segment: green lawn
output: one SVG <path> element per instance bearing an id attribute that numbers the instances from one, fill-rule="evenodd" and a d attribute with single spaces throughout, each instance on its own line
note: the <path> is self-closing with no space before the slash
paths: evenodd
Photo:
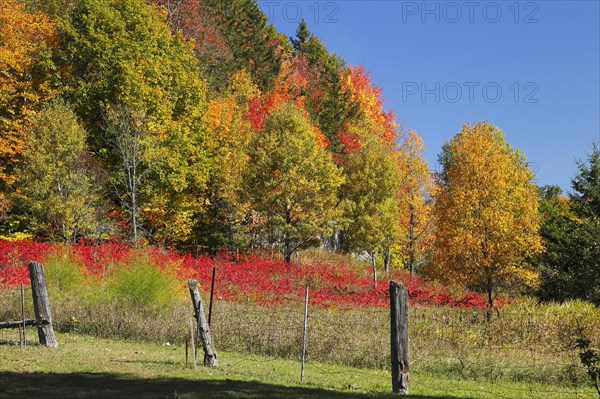
<path id="1" fill-rule="evenodd" d="M 164 346 L 157 344 L 102 339 L 72 334 L 58 334 L 59 348 L 52 351 L 32 343 L 24 350 L 10 342 L 0 342 L 0 398 L 219 398 L 382 398 L 391 397 L 389 371 L 360 369 L 309 362 L 306 367 L 304 384 L 299 383 L 300 365 L 298 361 L 219 351 L 220 368 L 209 369 L 199 366 L 197 370 L 185 369 L 185 349 L 181 346 Z M 592 388 L 582 387 L 576 388 L 539 384 L 507 382 L 498 383 L 449 379 L 436 375 L 424 375 L 413 369 L 410 384 L 412 398 L 434 399 L 455 398 L 520 398 L 537 399 L 598 398 Z M 29 338 L 35 334 L 31 329 Z"/>

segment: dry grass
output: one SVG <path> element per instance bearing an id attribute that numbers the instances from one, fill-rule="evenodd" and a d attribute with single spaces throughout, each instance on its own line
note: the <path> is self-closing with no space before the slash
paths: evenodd
<path id="1" fill-rule="evenodd" d="M 439 307 L 414 306 L 410 308 L 411 371 L 456 381 L 478 381 L 537 384 L 558 384 L 577 387 L 589 385 L 588 377 L 580 363 L 575 341 L 585 335 L 596 347 L 600 341 L 600 309 L 584 302 L 576 301 L 561 304 L 538 304 L 524 298 L 504 307 L 488 322 L 484 311 Z M 181 346 L 189 336 L 189 326 L 192 310 L 187 289 L 140 257 L 119 265 L 103 279 L 89 278 L 81 266 L 67 252 L 57 253 L 46 261 L 52 312 L 58 333 L 72 332 L 96 337 L 129 339 L 163 343 L 168 342 Z M 386 371 L 389 366 L 389 311 L 384 308 L 370 308 L 340 309 L 311 306 L 309 311 L 308 334 L 308 361 Z M 264 307 L 250 301 L 232 302 L 216 299 L 212 321 L 212 331 L 218 350 L 270 356 L 280 359 L 299 359 L 302 343 L 304 303 L 290 299 L 285 305 Z M 0 289 L 0 320 L 20 320 L 20 292 L 14 289 Z M 344 262 L 352 267 L 364 268 L 360 261 L 350 258 L 322 258 L 323 251 L 303 251 L 304 261 L 336 263 Z M 0 341 L 18 341 L 17 331 L 0 330 Z M 28 316 L 32 319 L 31 293 L 26 293 Z"/>
<path id="2" fill-rule="evenodd" d="M 537 305 L 523 301 L 506 307 L 488 323 L 482 311 L 424 307 L 411 307 L 410 322 L 412 369 L 430 374 L 462 379 L 497 381 L 525 381 L 547 383 L 587 384 L 585 370 L 581 367 L 574 344 L 577 337 L 584 335 L 594 342 L 600 342 L 600 310 L 584 302 L 572 302 L 561 305 Z M 71 331 L 101 337 L 113 337 L 161 342 L 182 343 L 188 336 L 191 305 L 186 301 L 174 300 L 161 306 L 143 307 L 120 303 L 100 296 L 92 301 L 88 294 L 84 299 L 71 295 L 52 295 L 52 309 L 57 331 Z M 389 362 L 389 322 L 388 309 L 368 308 L 349 310 L 327 309 L 312 307 L 309 312 L 308 343 L 308 359 L 356 367 L 387 369 Z M 276 307 L 261 307 L 251 302 L 239 303 L 217 300 L 214 305 L 212 331 L 218 349 L 286 358 L 299 358 L 301 349 L 303 314 L 303 304 L 298 302 Z M 18 291 L 2 290 L 0 294 L 0 320 L 18 319 L 20 306 Z"/>
<path id="3" fill-rule="evenodd" d="M 0 398 L 42 398 L 53 399 L 76 398 L 130 398 L 229 399 L 234 397 L 244 399 L 270 398 L 335 399 L 367 399 L 398 398 L 391 391 L 390 371 L 354 368 L 309 361 L 306 365 L 304 383 L 299 383 L 300 361 L 235 352 L 219 351 L 219 368 L 200 367 L 196 370 L 184 368 L 185 348 L 181 345 L 162 345 L 158 343 L 113 339 L 105 339 L 70 333 L 58 333 L 59 348 L 51 350 L 35 344 L 31 333 L 28 346 L 24 351 L 17 345 L 0 344 Z M 598 395 L 589 387 L 573 387 L 562 385 L 519 382 L 493 382 L 452 379 L 445 376 L 430 375 L 415 368 L 411 373 L 410 387 L 412 398 L 427 399 L 503 399 L 562 399 L 569 398 L 592 399 Z"/>

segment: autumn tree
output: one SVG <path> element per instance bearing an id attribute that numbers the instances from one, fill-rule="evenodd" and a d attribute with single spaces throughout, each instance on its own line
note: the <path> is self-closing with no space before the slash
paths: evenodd
<path id="1" fill-rule="evenodd" d="M 213 135 L 215 143 L 210 152 L 211 164 L 207 186 L 207 201 L 206 210 L 199 215 L 197 230 L 195 236 L 198 244 L 213 254 L 226 248 L 230 249 L 243 247 L 247 244 L 246 235 L 242 233 L 249 208 L 244 194 L 243 176 L 249 166 L 248 155 L 250 142 L 256 133 L 247 117 L 250 100 L 261 95 L 248 72 L 241 70 L 231 76 L 227 91 L 221 96 L 210 101 L 205 115 L 206 125 Z"/>
<path id="2" fill-rule="evenodd" d="M 122 105 L 129 111 L 143 116 L 144 136 L 153 143 L 144 153 L 143 162 L 147 166 L 144 202 L 135 208 L 139 208 L 140 227 L 148 233 L 147 238 L 162 243 L 180 243 L 191 238 L 197 215 L 204 210 L 204 197 L 210 161 L 208 154 L 212 138 L 204 123 L 203 115 L 207 109 L 206 85 L 201 79 L 197 61 L 191 44 L 178 35 L 173 35 L 166 21 L 166 10 L 141 0 L 109 0 L 105 1 L 81 0 L 76 3 L 61 25 L 61 41 L 54 55 L 64 72 L 62 76 L 65 93 L 89 131 L 89 142 L 91 150 L 101 157 L 107 166 L 118 164 L 121 155 L 115 142 L 114 129 L 106 129 L 106 115 Z M 122 201 L 114 195 L 113 201 L 120 206 Z"/>
<path id="3" fill-rule="evenodd" d="M 400 213 L 397 200 L 399 175 L 397 154 L 375 134 L 356 132 L 357 137 L 363 137 L 360 146 L 360 151 L 353 152 L 348 155 L 344 164 L 344 173 L 347 179 L 341 190 L 345 211 L 344 215 L 345 223 L 344 235 L 346 249 L 356 252 L 367 252 L 371 258 L 374 281 L 377 282 L 376 271 L 376 258 L 378 253 L 386 252 L 388 256 L 391 245 L 398 239 L 400 233 L 399 226 Z M 369 130 L 372 126 L 366 125 L 359 128 Z"/>
<path id="4" fill-rule="evenodd" d="M 281 54 L 288 48 L 286 37 L 278 33 L 273 25 L 269 24 L 267 16 L 262 12 L 257 2 L 252 0 L 153 0 L 172 8 L 181 4 L 183 12 L 179 12 L 174 22 L 183 28 L 183 33 L 196 40 L 196 49 L 208 80 L 215 91 L 219 92 L 226 89 L 229 78 L 238 71 L 245 68 L 250 74 L 254 83 L 264 92 L 269 90 L 279 70 Z M 176 19 L 183 19 L 183 25 Z"/>
<path id="5" fill-rule="evenodd" d="M 361 138 L 361 134 L 376 134 L 382 142 L 386 143 L 391 146 L 393 144 L 397 134 L 397 126 L 395 120 L 395 115 L 393 110 L 386 111 L 383 106 L 385 100 L 381 97 L 382 89 L 372 82 L 369 75 L 363 66 L 349 67 L 349 72 L 344 78 L 344 91 L 350 98 L 351 102 L 357 104 L 357 113 L 355 117 L 345 123 L 344 127 L 337 133 L 342 144 L 346 154 L 360 149 Z M 354 129 L 353 125 L 366 123 L 376 128 L 367 130 L 361 129 Z"/>
<path id="6" fill-rule="evenodd" d="M 147 186 L 148 174 L 150 170 L 148 163 L 148 151 L 157 144 L 148 131 L 147 121 L 144 113 L 119 104 L 109 109 L 106 116 L 105 127 L 111 141 L 111 149 L 114 155 L 113 161 L 111 164 L 112 188 L 127 216 L 128 235 L 133 242 L 137 242 L 143 235 L 142 224 L 140 218 L 141 205 L 146 203 L 148 194 Z"/>
<path id="7" fill-rule="evenodd" d="M 16 177 L 15 170 L 21 160 L 24 148 L 26 131 L 30 128 L 32 118 L 45 102 L 53 96 L 55 91 L 50 78 L 53 66 L 50 60 L 50 47 L 56 42 L 57 36 L 52 22 L 42 13 L 28 11 L 21 2 L 14 0 L 0 0 L 0 171 L 0 218 L 6 218 L 10 203 L 10 197 Z"/>
<path id="8" fill-rule="evenodd" d="M 280 70 L 274 80 L 271 90 L 264 92 L 250 100 L 247 118 L 251 123 L 253 128 L 257 130 L 262 130 L 267 117 L 272 111 L 286 103 L 291 102 L 295 104 L 297 108 L 308 114 L 305 106 L 307 101 L 306 96 L 309 84 L 307 60 L 301 56 L 297 57 L 288 53 L 283 58 Z"/>
<path id="9" fill-rule="evenodd" d="M 68 15 L 75 6 L 78 0 L 26 0 L 27 7 L 42 13 L 46 15 L 56 22 L 58 22 L 62 19 L 68 16 Z M 60 23 L 56 24 L 60 26 Z"/>
<path id="10" fill-rule="evenodd" d="M 348 79 L 350 71 L 345 62 L 341 57 L 330 52 L 319 38 L 311 33 L 305 20 L 301 19 L 296 32 L 296 36 L 290 39 L 297 59 L 306 59 L 306 75 L 308 82 L 307 87 L 303 89 L 307 95 L 306 106 L 309 113 L 329 142 L 329 149 L 337 158 L 344 153 L 344 147 L 339 135 L 352 119 L 357 118 L 359 113 L 359 105 L 348 86 Z"/>
<path id="11" fill-rule="evenodd" d="M 211 67 L 210 66 L 225 62 L 231 62 L 233 57 L 232 52 L 228 44 L 223 31 L 224 27 L 216 21 L 215 9 L 209 5 L 206 1 L 198 0 L 154 0 L 152 1 L 164 7 L 167 12 L 167 21 L 171 27 L 174 34 L 182 34 L 187 38 L 193 40 L 195 53 L 202 65 Z"/>
<path id="12" fill-rule="evenodd" d="M 197 63 L 190 43 L 184 42 L 180 36 L 173 36 L 165 22 L 162 9 L 140 0 L 106 1 L 82 0 L 77 3 L 61 26 L 61 40 L 55 52 L 55 58 L 63 70 L 62 83 L 65 87 L 65 94 L 72 102 L 82 120 L 89 124 L 92 149 L 99 152 L 108 142 L 104 136 L 104 115 L 111 104 L 126 104 L 137 109 L 143 109 L 156 127 L 163 131 L 174 121 L 186 121 L 191 117 L 198 117 L 198 104 L 205 105 L 205 85 L 199 78 Z"/>
<path id="13" fill-rule="evenodd" d="M 249 157 L 250 168 L 246 177 L 246 185 L 252 209 L 265 218 L 265 224 L 270 233 L 271 241 L 281 247 L 286 262 L 290 262 L 293 252 L 316 243 L 321 233 L 327 231 L 336 214 L 337 191 L 343 180 L 341 173 L 326 150 L 318 143 L 313 127 L 303 113 L 291 104 L 285 104 L 275 110 L 268 116 L 262 133 L 257 135 L 251 143 Z"/>
<path id="14" fill-rule="evenodd" d="M 527 261 L 527 257 L 540 251 L 542 247 L 539 231 L 540 219 L 538 211 L 538 200 L 536 187 L 532 183 L 533 174 L 530 170 L 523 154 L 506 143 L 504 134 L 496 127 L 485 122 L 471 125 L 465 124 L 460 132 L 444 146 L 439 159 L 442 167 L 434 213 L 436 220 L 436 234 L 435 275 L 486 293 L 489 306 L 493 307 L 496 296 L 503 289 L 513 289 L 521 284 L 534 285 L 538 282 L 538 274 Z"/>
<path id="15" fill-rule="evenodd" d="M 19 202 L 27 217 L 29 230 L 37 235 L 51 239 L 72 242 L 78 238 L 98 231 L 100 220 L 98 209 L 100 202 L 100 193 L 98 185 L 87 169 L 91 158 L 86 145 L 86 133 L 72 110 L 62 102 L 54 101 L 34 119 L 32 130 L 27 134 L 22 166 L 19 171 L 18 194 Z"/>
<path id="16" fill-rule="evenodd" d="M 398 202 L 400 208 L 402 232 L 398 242 L 398 251 L 411 275 L 414 274 L 418 264 L 423 261 L 427 251 L 430 249 L 432 241 L 432 197 L 434 186 L 427 163 L 423 156 L 424 147 L 421 139 L 416 132 L 409 129 L 403 138 L 398 151 L 399 155 L 400 168 Z"/>
<path id="17" fill-rule="evenodd" d="M 370 78 L 363 67 L 350 67 L 342 76 L 340 91 L 341 97 L 350 106 L 345 109 L 353 115 L 343 122 L 336 134 L 332 150 L 338 162 L 343 166 L 347 181 L 352 181 L 340 194 L 341 199 L 351 206 L 352 211 L 346 215 L 349 224 L 341 238 L 347 242 L 341 246 L 354 251 L 367 251 L 371 256 L 373 272 L 375 277 L 377 254 L 383 254 L 385 270 L 389 271 L 392 249 L 400 236 L 398 197 L 400 175 L 398 153 L 395 147 L 395 140 L 397 133 L 397 126 L 394 120 L 394 112 L 384 110 L 381 89 L 371 82 Z M 359 165 L 357 169 L 353 164 Z M 378 165 L 372 166 L 373 162 Z"/>

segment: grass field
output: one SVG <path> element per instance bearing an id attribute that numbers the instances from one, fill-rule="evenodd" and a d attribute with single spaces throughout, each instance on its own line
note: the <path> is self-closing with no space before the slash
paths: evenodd
<path id="1" fill-rule="evenodd" d="M 391 397 L 389 331 L 386 283 L 375 290 L 355 269 L 341 267 L 345 260 L 334 263 L 315 261 L 315 265 L 287 267 L 275 261 L 256 259 L 219 266 L 211 329 L 219 355 L 220 367 L 215 370 L 189 370 L 184 368 L 184 341 L 189 338 L 192 311 L 185 278 L 200 276 L 205 301 L 213 259 L 197 258 L 184 262 L 172 253 L 152 252 L 163 261 L 145 254 L 130 253 L 127 261 L 117 260 L 126 256 L 109 245 L 107 258 L 84 246 L 52 252 L 44 258 L 54 325 L 62 345 L 55 351 L 33 345 L 22 351 L 17 347 L 18 333 L 14 330 L 0 330 L 0 398 L 54 397 L 243 398 Z M 464 294 L 447 294 L 449 288 L 411 279 L 412 291 L 409 321 L 411 359 L 411 391 L 414 398 L 597 398 L 574 343 L 585 336 L 595 348 L 600 340 L 600 309 L 587 302 L 539 303 L 528 297 L 508 298 L 488 320 L 486 309 L 452 302 Z M 0 272 L 17 282 L 27 277 L 19 257 L 32 255 L 33 244 L 25 242 L 0 257 Z M 21 319 L 21 291 L 13 283 L 0 288 L 0 321 Z M 299 384 L 304 309 L 303 294 L 306 277 L 312 275 L 308 319 L 306 382 Z M 26 286 L 25 305 L 27 317 L 34 315 L 30 290 Z M 174 275 L 168 265 L 191 269 L 193 276 Z M 83 251 L 85 262 L 74 256 L 74 249 Z M 36 332 L 31 328 L 27 337 L 34 344 Z M 98 268 L 104 273 L 88 274 Z M 287 286 L 296 290 L 288 295 Z"/>
<path id="2" fill-rule="evenodd" d="M 307 362 L 304 384 L 299 382 L 300 366 L 299 361 L 228 352 L 219 352 L 220 368 L 208 369 L 200 366 L 195 370 L 185 368 L 185 348 L 181 345 L 166 345 L 119 340 L 109 340 L 74 334 L 58 334 L 59 348 L 50 350 L 34 344 L 35 331 L 31 328 L 28 332 L 31 339 L 29 347 L 21 349 L 12 342 L 0 341 L 0 398 L 254 398 L 391 398 L 390 378 L 388 370 L 363 369 Z M 499 383 L 444 378 L 413 370 L 410 383 L 411 397 L 426 399 L 465 398 L 563 399 L 574 398 L 598 398 L 593 388 L 531 383 L 505 382 Z"/>

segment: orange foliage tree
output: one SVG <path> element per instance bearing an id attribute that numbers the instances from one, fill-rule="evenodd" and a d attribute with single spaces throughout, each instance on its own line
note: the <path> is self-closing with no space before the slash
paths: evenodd
<path id="1" fill-rule="evenodd" d="M 366 119 L 370 125 L 375 128 L 369 131 L 378 135 L 383 142 L 392 145 L 396 137 L 396 127 L 394 111 L 385 111 L 383 107 L 384 100 L 381 96 L 381 89 L 376 85 L 372 83 L 370 77 L 363 66 L 349 67 L 349 72 L 345 77 L 344 83 L 346 92 L 349 93 L 350 101 L 358 105 L 358 119 Z M 357 131 L 352 128 L 355 123 L 354 119 L 347 122 L 345 127 L 338 133 L 340 141 L 343 143 L 346 153 L 350 153 L 359 149 L 361 138 Z"/>
<path id="2" fill-rule="evenodd" d="M 273 84 L 273 88 L 268 92 L 254 98 L 250 102 L 249 111 L 247 116 L 255 130 L 262 131 L 266 118 L 272 111 L 286 103 L 293 103 L 307 118 L 311 119 L 307 109 L 309 100 L 314 108 L 319 101 L 320 92 L 316 74 L 314 68 L 310 67 L 306 56 L 302 54 L 293 55 L 288 52 L 283 58 L 280 71 Z M 318 126 L 313 125 L 313 131 L 318 142 L 322 147 L 327 147 L 329 143 L 327 139 L 322 133 Z"/>
<path id="3" fill-rule="evenodd" d="M 238 247 L 243 244 L 237 231 L 242 224 L 248 209 L 243 193 L 243 176 L 248 166 L 248 150 L 249 144 L 255 132 L 246 116 L 248 114 L 250 99 L 260 97 L 260 89 L 252 82 L 250 74 L 246 70 L 241 70 L 232 75 L 229 80 L 228 91 L 221 96 L 210 101 L 204 116 L 208 128 L 214 137 L 214 144 L 210 151 L 211 162 L 210 166 L 206 197 L 208 202 L 206 211 L 200 215 L 199 228 L 198 233 L 200 244 L 208 248 L 213 253 L 226 248 Z"/>
<path id="4" fill-rule="evenodd" d="M 164 7 L 167 12 L 167 21 L 175 34 L 182 33 L 185 37 L 193 40 L 195 52 L 198 58 L 207 63 L 216 63 L 225 60 L 231 60 L 233 56 L 225 38 L 221 31 L 222 27 L 216 22 L 216 18 L 210 7 L 206 2 L 197 0 L 152 0 L 156 3 Z"/>
<path id="5" fill-rule="evenodd" d="M 490 307 L 494 307 L 494 300 L 501 289 L 513 289 L 521 285 L 536 285 L 539 276 L 527 260 L 527 256 L 541 251 L 542 245 L 539 231 L 540 221 L 537 190 L 532 181 L 534 175 L 530 170 L 523 154 L 506 143 L 504 134 L 496 127 L 484 122 L 471 125 L 465 124 L 460 132 L 449 142 L 444 145 L 440 159 L 442 166 L 434 212 L 436 219 L 436 251 L 434 272 L 437 276 L 486 293 Z"/>
<path id="6" fill-rule="evenodd" d="M 6 211 L 9 205 L 8 194 L 15 179 L 14 171 L 21 158 L 24 146 L 24 134 L 31 122 L 31 118 L 42 103 L 52 96 L 52 89 L 45 72 L 50 66 L 48 48 L 56 41 L 57 37 L 52 23 L 44 14 L 27 11 L 22 4 L 14 0 L 0 0 L 0 168 L 0 215 Z"/>

